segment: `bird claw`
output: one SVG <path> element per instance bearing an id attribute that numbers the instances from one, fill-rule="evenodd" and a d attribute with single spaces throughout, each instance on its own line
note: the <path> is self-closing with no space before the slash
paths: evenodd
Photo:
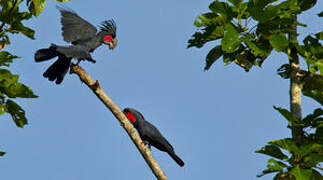
<path id="1" fill-rule="evenodd" d="M 151 147 L 151 144 L 149 142 L 145 141 L 143 141 L 143 143 L 150 151 Z"/>

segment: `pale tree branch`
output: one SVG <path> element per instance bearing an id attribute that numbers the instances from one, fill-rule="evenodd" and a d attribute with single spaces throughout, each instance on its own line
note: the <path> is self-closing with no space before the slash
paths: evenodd
<path id="1" fill-rule="evenodd" d="M 124 128 L 135 145 L 151 169 L 158 180 L 167 180 L 167 178 L 155 160 L 152 156 L 150 151 L 144 144 L 139 135 L 133 126 L 128 120 L 121 110 L 118 107 L 111 99 L 103 90 L 97 80 L 95 82 L 80 66 L 73 64 L 71 66 L 70 73 L 73 74 L 77 74 L 82 82 L 84 82 L 93 92 L 110 110 L 120 123 L 123 128 Z"/>

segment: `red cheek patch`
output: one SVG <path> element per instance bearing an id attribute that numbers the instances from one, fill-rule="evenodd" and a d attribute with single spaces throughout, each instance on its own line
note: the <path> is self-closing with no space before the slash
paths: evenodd
<path id="1" fill-rule="evenodd" d="M 104 41 L 108 41 L 111 42 L 113 40 L 111 35 L 106 36 L 104 37 Z"/>
<path id="2" fill-rule="evenodd" d="M 136 121 L 136 120 L 133 114 L 129 112 L 126 114 L 126 117 L 133 123 L 137 122 Z"/>

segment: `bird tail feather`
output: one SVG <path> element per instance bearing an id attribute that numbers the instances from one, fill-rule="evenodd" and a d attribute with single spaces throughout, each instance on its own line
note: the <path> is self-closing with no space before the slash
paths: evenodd
<path id="1" fill-rule="evenodd" d="M 71 64 L 71 62 L 72 58 L 69 58 L 64 55 L 59 55 L 59 57 L 56 62 L 51 65 L 44 73 L 43 75 L 44 77 L 49 79 L 50 81 L 54 81 L 56 78 L 56 84 L 60 84 L 63 80 Z"/>
<path id="2" fill-rule="evenodd" d="M 171 151 L 167 153 L 171 156 L 171 157 L 178 165 L 182 167 L 183 165 L 184 167 L 184 162 L 176 155 L 174 151 Z"/>
<path id="3" fill-rule="evenodd" d="M 56 45 L 52 44 L 49 48 L 40 49 L 35 52 L 35 62 L 40 62 L 48 60 L 53 58 L 59 55 L 59 54 L 56 50 Z"/>

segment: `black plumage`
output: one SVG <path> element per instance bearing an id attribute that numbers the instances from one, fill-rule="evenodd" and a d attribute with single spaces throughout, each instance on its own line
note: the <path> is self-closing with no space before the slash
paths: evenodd
<path id="1" fill-rule="evenodd" d="M 179 166 L 184 166 L 184 162 L 176 155 L 174 149 L 170 143 L 166 140 L 155 126 L 145 120 L 144 116 L 138 111 L 132 108 L 127 107 L 123 111 L 123 112 L 134 126 L 137 130 L 140 136 L 144 143 L 150 146 L 151 145 L 160 150 L 161 151 L 167 152 L 172 158 Z"/>
<path id="2" fill-rule="evenodd" d="M 116 25 L 113 20 L 103 21 L 101 24 L 100 30 L 98 33 L 96 27 L 91 24 L 82 18 L 75 12 L 65 7 L 58 7 L 61 14 L 62 34 L 65 41 L 72 44 L 65 46 L 61 46 L 53 44 L 48 48 L 40 49 L 35 52 L 35 61 L 40 62 L 48 60 L 58 56 L 58 60 L 47 69 L 43 75 L 51 81 L 56 80 L 56 84 L 60 84 L 69 68 L 73 58 L 77 59 L 78 61 L 85 60 L 95 63 L 96 61 L 92 58 L 91 54 L 95 49 L 103 44 L 109 45 L 109 49 L 113 49 L 117 46 L 116 29 Z"/>

